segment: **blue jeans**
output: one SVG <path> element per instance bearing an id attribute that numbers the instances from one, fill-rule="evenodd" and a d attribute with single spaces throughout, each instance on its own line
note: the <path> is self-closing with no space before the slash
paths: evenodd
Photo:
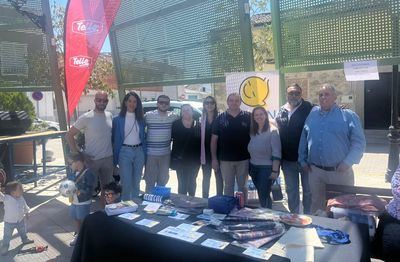
<path id="1" fill-rule="evenodd" d="M 309 184 L 308 179 L 308 173 L 304 172 L 298 162 L 282 160 L 282 170 L 284 174 L 285 183 L 288 200 L 289 209 L 291 213 L 299 213 L 300 211 L 299 180 L 299 175 L 300 175 L 303 194 L 303 210 L 304 214 L 310 214 L 311 202 L 311 193 Z"/>
<path id="2" fill-rule="evenodd" d="M 202 165 L 203 181 L 202 179 L 202 197 L 204 198 L 208 198 L 209 196 L 210 179 L 211 179 L 212 168 L 211 164 L 204 164 L 206 165 Z M 216 172 L 214 171 L 216 182 L 216 194 L 219 195 L 223 195 L 223 181 L 222 176 L 220 170 Z"/>
<path id="3" fill-rule="evenodd" d="M 121 199 L 125 201 L 126 200 L 131 200 L 139 195 L 140 189 L 140 181 L 142 176 L 142 172 L 145 161 L 145 156 L 143 150 L 141 146 L 133 148 L 132 147 L 122 146 L 119 155 L 119 173 L 121 180 L 122 190 Z"/>
<path id="4" fill-rule="evenodd" d="M 3 244 L 1 245 L 8 247 L 11 240 L 14 229 L 16 228 L 22 240 L 22 242 L 24 242 L 28 240 L 26 227 L 25 223 L 25 219 L 20 220 L 22 221 L 16 223 L 12 223 L 4 222 L 4 227 Z"/>
<path id="5" fill-rule="evenodd" d="M 272 166 L 268 165 L 254 165 L 250 163 L 250 175 L 257 190 L 258 194 L 259 200 L 261 207 L 272 208 L 272 200 L 270 195 L 271 193 L 271 187 L 273 182 L 270 178 L 272 171 Z"/>

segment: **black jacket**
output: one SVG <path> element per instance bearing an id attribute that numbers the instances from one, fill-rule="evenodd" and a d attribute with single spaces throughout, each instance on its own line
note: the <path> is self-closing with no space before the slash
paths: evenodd
<path id="1" fill-rule="evenodd" d="M 283 107 L 281 107 L 275 119 L 278 125 L 282 148 L 282 159 L 290 161 L 298 161 L 298 151 L 299 143 L 304 123 L 311 110 L 314 106 L 309 102 L 303 100 L 299 108 L 294 112 L 289 121 L 288 114 L 288 110 Z"/>

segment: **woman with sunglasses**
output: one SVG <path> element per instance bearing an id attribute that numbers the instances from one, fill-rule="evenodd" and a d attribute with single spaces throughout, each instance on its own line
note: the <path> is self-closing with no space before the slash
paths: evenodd
<path id="1" fill-rule="evenodd" d="M 218 115 L 217 105 L 215 98 L 211 96 L 207 96 L 203 102 L 203 109 L 201 121 L 201 163 L 203 176 L 202 187 L 202 198 L 209 198 L 209 191 L 211 174 L 212 170 L 211 161 L 211 152 L 210 147 L 212 132 L 212 128 L 214 121 Z M 221 173 L 219 170 L 217 171 L 214 170 L 215 174 L 216 184 L 216 191 L 217 195 L 223 195 L 223 182 Z"/>
<path id="2" fill-rule="evenodd" d="M 191 196 L 195 196 L 196 186 L 196 180 L 200 166 L 199 156 L 200 148 L 200 127 L 198 122 L 193 119 L 193 108 L 188 103 L 181 106 L 181 118 L 175 121 L 172 126 L 172 138 L 173 144 L 171 154 L 171 164 L 175 161 L 174 167 L 176 171 L 178 180 L 178 193 Z"/>
<path id="3" fill-rule="evenodd" d="M 140 189 L 140 181 L 142 176 L 142 172 L 145 161 L 146 150 L 145 127 L 142 104 L 140 97 L 134 92 L 132 91 L 126 94 L 121 104 L 121 110 L 118 116 L 113 119 L 112 136 L 114 159 L 114 165 L 119 165 L 119 174 L 121 179 L 122 191 L 122 200 L 129 200 L 138 197 Z"/>
<path id="4" fill-rule="evenodd" d="M 272 208 L 272 200 L 270 196 L 272 184 L 279 174 L 279 168 L 281 156 L 281 143 L 278 131 L 274 126 L 270 124 L 268 114 L 265 108 L 258 106 L 253 109 L 251 118 L 250 135 L 251 139 L 248 145 L 248 150 L 250 154 L 250 175 L 256 187 L 261 207 Z"/>

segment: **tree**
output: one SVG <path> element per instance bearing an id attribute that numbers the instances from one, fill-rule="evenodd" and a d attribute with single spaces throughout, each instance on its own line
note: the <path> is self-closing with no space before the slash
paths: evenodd
<path id="1" fill-rule="evenodd" d="M 265 64 L 270 61 L 274 59 L 273 42 L 273 35 L 272 28 L 271 24 L 266 23 L 260 27 L 256 27 L 252 23 L 253 53 L 256 70 L 263 70 Z M 251 8 L 250 12 L 251 16 L 264 15 L 269 12 L 270 8 L 269 9 L 270 1 L 268 0 L 250 0 L 249 3 Z"/>

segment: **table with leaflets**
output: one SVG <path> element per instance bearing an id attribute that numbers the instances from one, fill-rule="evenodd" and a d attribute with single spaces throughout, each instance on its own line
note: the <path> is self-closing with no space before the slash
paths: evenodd
<path id="1" fill-rule="evenodd" d="M 109 216 L 103 211 L 96 212 L 88 216 L 84 221 L 72 256 L 71 261 L 93 261 L 100 260 L 126 261 L 140 258 L 149 261 L 254 261 L 291 261 L 287 258 L 264 251 L 272 246 L 276 241 L 268 243 L 260 248 L 244 248 L 232 244 L 233 240 L 229 235 L 219 232 L 213 226 L 198 226 L 199 218 L 195 215 L 186 215 L 179 213 L 179 217 L 172 217 L 145 212 L 153 207 L 141 205 L 141 200 L 135 200 L 139 205 L 136 212 L 124 214 L 119 216 Z M 368 229 L 348 221 L 311 216 L 314 224 L 321 226 L 340 230 L 350 235 L 351 243 L 343 245 L 332 245 L 324 243 L 324 248 L 316 248 L 313 254 L 314 261 L 369 261 L 368 244 Z M 201 200 L 207 202 L 206 198 Z"/>

